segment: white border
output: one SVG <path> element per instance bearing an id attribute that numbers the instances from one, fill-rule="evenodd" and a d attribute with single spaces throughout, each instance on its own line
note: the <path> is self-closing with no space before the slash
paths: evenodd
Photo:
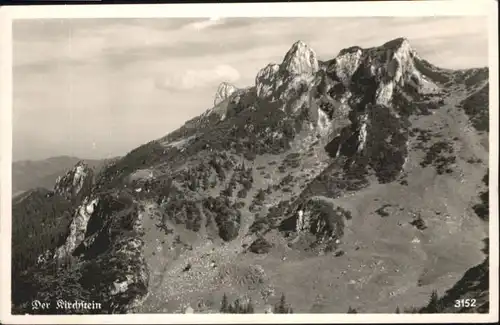
<path id="1" fill-rule="evenodd" d="M 497 1 L 471 1 L 457 0 L 453 1 L 356 2 L 316 3 L 257 3 L 221 4 L 165 4 L 159 5 L 21 6 L 0 8 L 0 125 L 1 171 L 0 176 L 1 256 L 2 262 L 0 286 L 1 290 L 1 322 L 9 324 L 63 324 L 134 323 L 138 324 L 169 323 L 208 323 L 212 324 L 235 323 L 401 323 L 453 323 L 498 322 L 498 152 L 493 148 L 498 148 L 498 10 Z M 234 315 L 206 314 L 142 314 L 74 316 L 11 316 L 10 311 L 10 280 L 11 208 L 12 106 L 12 19 L 52 18 L 155 18 L 178 17 L 316 17 L 421 16 L 439 16 L 482 16 L 489 17 L 490 97 L 490 213 L 493 217 L 490 221 L 490 314 L 348 314 L 295 314 L 289 315 L 267 314 Z"/>

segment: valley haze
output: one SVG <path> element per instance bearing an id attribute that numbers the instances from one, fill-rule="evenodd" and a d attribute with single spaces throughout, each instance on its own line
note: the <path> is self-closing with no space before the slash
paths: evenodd
<path id="1" fill-rule="evenodd" d="M 436 16 L 432 17 L 174 18 L 29 19 L 13 21 L 13 104 L 11 288 L 11 315 L 168 314 L 309 314 L 498 315 L 496 290 L 491 289 L 490 242 L 497 243 L 498 235 L 490 232 L 491 192 L 490 142 L 491 92 L 496 90 L 497 77 L 489 66 L 489 22 L 486 16 Z M 57 308 L 64 301 L 80 307 Z M 95 303 L 98 308 L 79 308 Z"/>

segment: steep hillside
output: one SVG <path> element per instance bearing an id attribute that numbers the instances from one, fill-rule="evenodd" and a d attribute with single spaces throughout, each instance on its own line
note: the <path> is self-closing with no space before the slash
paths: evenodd
<path id="1" fill-rule="evenodd" d="M 53 241 L 34 252 L 41 256 L 24 262 L 13 293 L 15 312 L 33 312 L 27 303 L 36 297 L 97 300 L 103 303 L 100 313 L 153 312 L 218 312 L 230 299 L 233 312 L 268 312 L 278 303 L 277 312 L 313 313 L 386 312 L 424 307 L 433 291 L 448 302 L 464 293 L 452 288 L 470 277 L 482 283 L 466 292 L 480 295 L 483 300 L 487 267 L 481 241 L 488 236 L 488 175 L 488 69 L 443 70 L 420 58 L 406 39 L 399 38 L 375 48 L 346 47 L 334 59 L 321 61 L 306 43 L 295 42 L 279 64 L 269 64 L 256 75 L 255 84 L 241 90 L 225 82 L 217 89 L 213 107 L 166 136 L 143 145 L 103 168 L 96 177 L 90 177 L 87 166 L 80 164 L 59 181 L 40 206 L 54 208 L 48 219 L 67 230 L 53 229 Z M 32 200 L 28 196 L 13 203 L 20 215 Z M 34 246 L 34 242 L 22 243 L 18 233 L 19 252 Z M 460 312 L 450 307 L 445 312 Z M 31 236 L 41 240 L 35 231 Z"/>

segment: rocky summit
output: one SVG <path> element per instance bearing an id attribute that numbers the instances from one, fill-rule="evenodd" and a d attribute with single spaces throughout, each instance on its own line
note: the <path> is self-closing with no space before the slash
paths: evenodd
<path id="1" fill-rule="evenodd" d="M 487 68 L 452 70 L 440 68 L 420 57 L 404 37 L 373 48 L 349 47 L 340 51 L 336 57 L 319 59 L 313 49 L 300 40 L 293 44 L 280 63 L 271 63 L 260 70 L 253 85 L 240 89 L 227 83 L 221 84 L 215 93 L 214 106 L 164 137 L 151 141 L 108 163 L 95 175 L 81 162 L 58 180 L 53 190 L 33 189 L 13 199 L 13 248 L 12 297 L 14 313 L 33 313 L 30 301 L 63 299 L 101 302 L 101 309 L 79 311 L 83 313 L 213 313 L 222 312 L 301 313 L 488 312 L 488 195 L 489 80 Z M 456 299 L 475 298 L 472 308 L 454 308 Z M 49 309 L 37 313 L 60 313 L 66 311 Z"/>
<path id="2" fill-rule="evenodd" d="M 226 82 L 222 82 L 219 86 L 216 92 L 215 98 L 214 101 L 214 106 L 216 106 L 220 103 L 222 102 L 238 90 L 235 86 Z"/>

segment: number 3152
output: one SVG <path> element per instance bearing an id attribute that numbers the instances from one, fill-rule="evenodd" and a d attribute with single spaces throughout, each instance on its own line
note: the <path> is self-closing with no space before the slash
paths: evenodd
<path id="1" fill-rule="evenodd" d="M 476 307 L 476 299 L 458 299 L 460 300 L 455 300 L 454 307 L 459 308 L 467 308 Z"/>

